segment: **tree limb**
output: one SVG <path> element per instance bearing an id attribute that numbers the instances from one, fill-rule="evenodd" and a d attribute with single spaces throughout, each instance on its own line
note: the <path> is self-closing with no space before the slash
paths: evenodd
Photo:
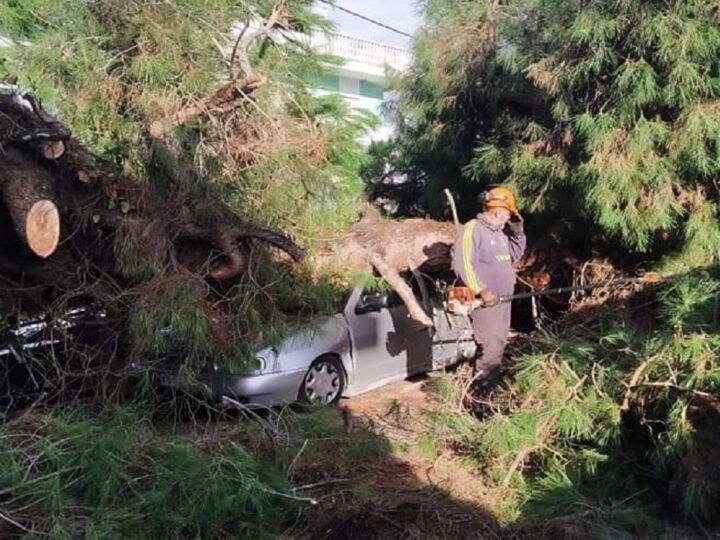
<path id="1" fill-rule="evenodd" d="M 236 56 L 240 67 L 245 77 L 254 77 L 254 70 L 249 58 L 249 50 L 253 42 L 260 37 L 267 36 L 277 23 L 281 12 L 284 7 L 284 0 L 281 0 L 272 7 L 271 12 L 266 22 L 262 27 L 255 31 L 245 35 L 245 30 L 241 34 L 231 57 L 231 70 Z"/>
<path id="2" fill-rule="evenodd" d="M 178 110 L 170 122 L 155 121 L 150 127 L 150 132 L 153 137 L 160 138 L 176 127 L 180 126 L 192 119 L 214 110 L 222 109 L 239 99 L 246 97 L 265 83 L 265 79 L 256 73 L 250 60 L 250 48 L 255 41 L 261 37 L 268 36 L 275 26 L 279 24 L 279 18 L 285 7 L 285 1 L 281 0 L 274 5 L 266 22 L 257 30 L 250 33 L 246 33 L 248 25 L 241 31 L 235 44 L 231 55 L 229 68 L 234 77 L 231 81 L 214 92 L 209 96 L 185 106 Z M 233 72 L 233 65 L 237 59 L 243 78 L 238 78 Z"/>
<path id="3" fill-rule="evenodd" d="M 177 227 L 175 237 L 179 239 L 201 239 L 227 253 L 233 251 L 227 249 L 228 243 L 223 241 L 219 241 L 218 238 L 227 238 L 232 243 L 245 238 L 250 238 L 262 241 L 278 248 L 286 253 L 297 262 L 304 260 L 305 252 L 292 240 L 282 233 L 273 229 L 248 224 L 223 226 L 219 228 L 204 228 L 194 224 L 187 223 Z"/>
<path id="4" fill-rule="evenodd" d="M 451 210 L 454 224 L 458 227 L 460 226 L 456 205 L 455 201 L 449 189 L 445 189 L 444 192 L 448 200 Z"/>
<path id="5" fill-rule="evenodd" d="M 621 412 L 628 412 L 630 405 L 630 399 L 632 394 L 632 390 L 636 387 L 638 382 L 648 367 L 657 357 L 653 356 L 642 362 L 634 371 L 626 387 L 626 390 L 621 408 Z"/>
<path id="6" fill-rule="evenodd" d="M 433 323 L 419 304 L 412 290 L 402 278 L 397 271 L 392 268 L 383 257 L 376 253 L 367 252 L 369 261 L 378 272 L 390 285 L 397 293 L 406 305 L 411 318 L 427 327 L 432 327 Z"/>
<path id="7" fill-rule="evenodd" d="M 218 89 L 209 96 L 185 106 L 177 111 L 170 122 L 156 121 L 152 123 L 149 130 L 151 135 L 156 138 L 161 138 L 174 128 L 182 125 L 190 120 L 214 110 L 221 110 L 238 99 L 246 97 L 256 89 L 264 84 L 265 80 L 261 76 L 252 75 L 241 79 L 236 79 Z"/>
<path id="8" fill-rule="evenodd" d="M 229 62 L 229 67 L 231 76 L 235 76 L 232 69 L 238 50 L 238 48 L 249 27 L 249 21 L 247 21 L 242 29 L 239 33 L 234 45 Z"/>
<path id="9" fill-rule="evenodd" d="M 644 387 L 651 387 L 668 388 L 689 393 L 708 399 L 720 399 L 720 396 L 694 389 L 685 387 L 666 381 L 662 382 L 648 382 L 636 384 L 629 387 L 629 389 Z"/>

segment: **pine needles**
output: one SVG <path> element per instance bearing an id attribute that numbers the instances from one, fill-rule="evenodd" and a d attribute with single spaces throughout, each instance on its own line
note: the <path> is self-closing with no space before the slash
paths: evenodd
<path id="1" fill-rule="evenodd" d="M 310 413 L 301 419 L 288 411 L 281 415 L 272 414 L 266 419 L 245 419 L 245 426 L 219 428 L 208 425 L 204 430 L 196 430 L 186 425 L 158 428 L 151 417 L 154 407 L 138 403 L 95 415 L 87 412 L 59 411 L 51 414 L 26 416 L 5 424 L 0 431 L 0 492 L 3 498 L 2 524 L 4 537 L 70 539 L 78 538 L 109 539 L 133 538 L 140 539 L 193 537 L 209 538 L 274 538 L 294 521 L 299 504 L 312 500 L 295 492 L 289 480 L 309 438 L 338 437 L 338 430 L 325 416 Z M 357 450 L 368 456 L 370 445 L 356 442 Z"/>
<path id="2" fill-rule="evenodd" d="M 656 303 L 642 311 L 601 309 L 581 326 L 559 327 L 547 334 L 536 332 L 512 369 L 510 382 L 491 405 L 497 413 L 481 423 L 469 422 L 458 409 L 465 388 L 441 389 L 448 411 L 434 416 L 436 439 L 470 456 L 500 489 L 506 520 L 575 515 L 584 520 L 606 517 L 633 527 L 647 527 L 645 516 L 633 524 L 623 506 L 650 511 L 658 497 L 671 500 L 678 513 L 689 519 L 712 519 L 719 485 L 710 468 L 718 419 L 717 277 L 703 272 L 718 261 L 720 242 L 717 214 L 720 140 L 718 126 L 720 27 L 717 8 L 705 1 L 659 2 L 598 0 L 579 2 L 432 0 L 425 5 L 428 24 L 417 43 L 414 69 L 396 81 L 401 93 L 399 135 L 394 147 L 375 148 L 378 163 L 366 168 L 368 185 L 385 200 L 393 198 L 399 213 L 447 215 L 438 193 L 447 186 L 459 196 L 460 213 L 467 217 L 477 212 L 475 193 L 499 181 L 517 188 L 529 227 L 539 238 L 546 234 L 572 246 L 595 247 L 610 256 L 661 259 L 662 270 L 695 271 L 662 293 Z"/>
<path id="3" fill-rule="evenodd" d="M 480 423 L 460 421 L 454 412 L 436 416 L 437 432 L 448 443 L 466 451 L 504 492 L 505 510 L 507 519 L 529 519 L 568 515 L 593 506 L 595 518 L 615 520 L 612 508 L 619 509 L 616 501 L 627 498 L 636 509 L 651 513 L 657 496 L 674 498 L 677 514 L 693 519 L 714 520 L 720 484 L 714 474 L 717 439 L 720 367 L 716 361 L 720 344 L 712 325 L 720 283 L 713 277 L 700 274 L 687 276 L 663 291 L 657 302 L 657 326 L 646 326 L 647 308 L 642 313 L 629 310 L 614 313 L 604 308 L 583 325 L 533 337 L 512 369 L 507 387 L 493 400 L 497 413 Z"/>
<path id="4" fill-rule="evenodd" d="M 395 197 L 400 208 L 442 216 L 447 211 L 433 195 L 448 187 L 460 196 L 460 213 L 470 217 L 476 210 L 473 194 L 493 183 L 508 183 L 520 191 L 523 208 L 527 213 L 543 213 L 537 224 L 549 233 L 555 221 L 569 221 L 567 238 L 594 238 L 626 250 L 643 253 L 672 253 L 690 264 L 706 264 L 720 252 L 715 204 L 720 196 L 715 181 L 720 173 L 718 122 L 720 35 L 717 10 L 703 0 L 670 3 L 637 1 L 545 2 L 514 0 L 500 5 L 491 1 L 433 0 L 426 4 L 428 22 L 417 43 L 415 67 L 396 83 L 401 91 L 399 133 L 394 152 L 376 158 L 386 165 L 380 176 L 388 179 L 388 169 L 406 181 L 381 191 L 384 198 Z M 419 209 L 402 200 L 419 194 Z M 693 221 L 697 213 L 704 215 L 702 230 Z M 381 180 L 368 174 L 369 184 Z"/>

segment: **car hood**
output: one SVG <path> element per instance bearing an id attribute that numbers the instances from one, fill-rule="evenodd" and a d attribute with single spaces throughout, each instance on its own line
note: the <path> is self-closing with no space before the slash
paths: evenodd
<path id="1" fill-rule="evenodd" d="M 314 359 L 324 354 L 333 353 L 341 355 L 349 351 L 349 329 L 347 321 L 342 314 L 336 314 L 332 316 L 319 317 L 308 324 L 298 328 L 288 335 L 279 345 L 272 347 L 267 346 L 259 348 L 255 354 L 261 359 L 262 368 L 253 372 L 259 374 L 306 369 Z"/>

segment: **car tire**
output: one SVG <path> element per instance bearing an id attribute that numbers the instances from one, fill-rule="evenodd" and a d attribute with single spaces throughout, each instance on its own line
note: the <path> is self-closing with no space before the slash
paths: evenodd
<path id="1" fill-rule="evenodd" d="M 312 404 L 333 405 L 337 403 L 345 390 L 346 380 L 344 369 L 338 358 L 330 355 L 326 355 L 318 358 L 312 362 L 302 381 L 299 393 L 299 401 L 306 404 Z"/>

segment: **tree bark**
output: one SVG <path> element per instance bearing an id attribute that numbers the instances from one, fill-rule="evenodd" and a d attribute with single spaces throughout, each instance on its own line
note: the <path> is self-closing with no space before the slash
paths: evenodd
<path id="1" fill-rule="evenodd" d="M 19 150 L 11 146 L 5 148 L 0 158 L 0 192 L 10 215 L 20 236 L 34 253 L 43 258 L 50 256 L 56 250 L 60 237 L 60 219 L 56 200 L 54 180 L 47 171 L 31 160 L 25 157 Z"/>
<path id="2" fill-rule="evenodd" d="M 234 80 L 218 89 L 213 94 L 198 102 L 187 106 L 181 109 L 175 114 L 174 125 L 182 125 L 191 119 L 213 110 L 221 109 L 238 99 L 247 96 L 264 83 L 262 77 L 254 75 L 250 75 L 242 79 Z"/>
<path id="3" fill-rule="evenodd" d="M 450 271 L 451 248 L 455 238 L 457 228 L 455 224 L 424 219 L 410 219 L 399 221 L 383 219 L 374 208 L 367 208 L 365 214 L 342 241 L 329 244 L 319 250 L 316 259 L 317 266 L 340 264 L 360 272 L 377 271 L 398 294 L 406 306 L 411 317 L 418 322 L 426 326 L 432 326 L 432 321 L 400 274 L 409 271 L 415 273 L 426 271 Z"/>
<path id="4" fill-rule="evenodd" d="M 369 259 L 372 265 L 397 293 L 406 305 L 409 314 L 411 318 L 427 327 L 433 327 L 432 319 L 428 316 L 419 304 L 412 290 L 395 269 L 390 266 L 384 258 L 374 253 L 369 253 Z"/>

